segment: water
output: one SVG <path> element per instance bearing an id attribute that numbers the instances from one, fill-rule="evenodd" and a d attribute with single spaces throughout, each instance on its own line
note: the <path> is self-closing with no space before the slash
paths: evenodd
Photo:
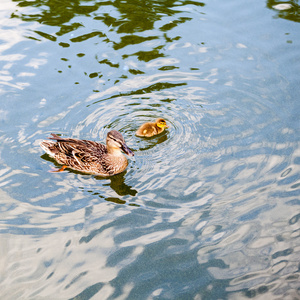
<path id="1" fill-rule="evenodd" d="M 297 2 L 256 1 L 249 4 L 244 1 L 181 2 L 169 1 L 22 1 L 2 0 L 0 10 L 0 100 L 0 240 L 0 299 L 263 299 L 300 299 L 299 178 L 299 88 L 300 74 L 299 6 Z M 109 179 L 72 172 L 51 173 L 47 171 L 60 167 L 43 152 L 38 143 L 52 132 L 70 137 L 105 141 L 106 132 L 112 129 L 121 131 L 128 145 L 135 153 L 126 171 Z M 135 137 L 135 131 L 144 121 L 152 121 L 158 117 L 165 118 L 170 128 L 156 138 L 144 139 Z"/>

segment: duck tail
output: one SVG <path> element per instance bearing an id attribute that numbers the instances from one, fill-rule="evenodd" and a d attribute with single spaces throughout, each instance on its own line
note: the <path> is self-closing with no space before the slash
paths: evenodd
<path id="1" fill-rule="evenodd" d="M 40 144 L 40 146 L 46 153 L 52 157 L 54 157 L 57 152 L 57 150 L 55 146 L 54 147 L 55 142 L 51 141 L 42 141 Z"/>
<path id="2" fill-rule="evenodd" d="M 62 137 L 55 134 L 51 133 L 51 137 L 48 137 L 48 139 L 59 141 L 63 141 L 66 140 L 66 139 Z"/>

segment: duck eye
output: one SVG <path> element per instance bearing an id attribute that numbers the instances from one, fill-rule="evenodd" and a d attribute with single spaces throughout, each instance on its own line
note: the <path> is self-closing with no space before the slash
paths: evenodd
<path id="1" fill-rule="evenodd" d="M 109 137 L 110 139 L 116 142 L 118 142 L 114 137 L 110 136 Z"/>
<path id="2" fill-rule="evenodd" d="M 118 140 L 113 137 L 109 137 L 117 144 L 118 144 L 119 147 L 122 147 L 122 143 Z"/>

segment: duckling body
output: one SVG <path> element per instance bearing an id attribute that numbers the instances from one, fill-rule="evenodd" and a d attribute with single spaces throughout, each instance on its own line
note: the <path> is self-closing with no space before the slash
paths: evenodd
<path id="1" fill-rule="evenodd" d="M 157 135 L 164 131 L 165 128 L 169 128 L 168 127 L 165 120 L 161 118 L 159 118 L 154 122 L 149 122 L 145 123 L 142 125 L 140 127 L 136 132 L 136 135 L 140 137 L 151 137 L 155 135 Z"/>
<path id="2" fill-rule="evenodd" d="M 107 133 L 106 146 L 102 144 L 92 141 L 67 138 L 63 138 L 55 134 L 50 134 L 53 136 L 48 138 L 55 141 L 50 141 L 46 140 L 41 142 L 40 145 L 46 153 L 47 153 L 52 157 L 60 164 L 64 166 L 63 168 L 69 168 L 86 173 L 103 176 L 111 176 L 120 173 L 125 170 L 128 164 L 126 157 L 122 154 L 121 150 L 125 152 L 128 156 L 133 156 L 134 154 L 127 146 L 121 133 L 115 130 L 113 130 Z"/>

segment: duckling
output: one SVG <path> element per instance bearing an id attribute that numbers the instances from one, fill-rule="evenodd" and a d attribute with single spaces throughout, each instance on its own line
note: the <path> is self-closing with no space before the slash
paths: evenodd
<path id="1" fill-rule="evenodd" d="M 136 135 L 140 137 L 151 137 L 155 135 L 159 134 L 164 131 L 164 128 L 169 128 L 167 125 L 165 120 L 161 118 L 159 118 L 154 122 L 149 122 L 145 123 L 142 125 L 140 127 L 136 132 Z"/>
<path id="2" fill-rule="evenodd" d="M 120 173 L 126 169 L 128 162 L 125 156 L 121 152 L 121 150 L 129 156 L 134 156 L 134 154 L 127 146 L 121 133 L 115 130 L 112 130 L 107 133 L 106 146 L 97 142 L 86 140 L 81 140 L 61 137 L 55 134 L 50 134 L 53 136 L 48 138 L 55 141 L 51 141 L 45 140 L 40 143 L 41 148 L 63 166 L 59 171 L 63 171 L 65 168 L 69 168 L 86 173 L 103 176 L 111 176 Z"/>

